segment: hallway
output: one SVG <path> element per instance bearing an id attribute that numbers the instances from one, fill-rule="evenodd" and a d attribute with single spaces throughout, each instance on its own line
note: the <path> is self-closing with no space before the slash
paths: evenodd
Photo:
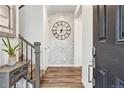
<path id="1" fill-rule="evenodd" d="M 93 43 L 92 38 L 93 34 L 92 33 L 92 6 L 71 5 L 55 5 L 53 6 L 49 5 L 37 6 L 33 6 L 29 5 L 31 6 L 25 6 L 19 10 L 19 28 L 20 32 L 19 33 L 28 40 L 32 44 L 37 41 L 41 43 L 40 50 L 40 55 L 39 57 L 40 63 L 36 64 L 36 60 L 37 60 L 33 55 L 32 57 L 33 61 L 32 64 L 37 66 L 34 68 L 39 68 L 37 72 L 36 72 L 38 75 L 33 74 L 37 77 L 38 77 L 37 82 L 37 88 L 38 86 L 39 88 L 41 83 L 41 87 L 52 88 L 83 88 L 83 85 L 87 87 L 92 87 L 92 82 L 89 83 L 89 79 L 91 79 L 90 81 L 92 81 L 92 67 L 90 69 L 90 73 L 88 67 L 92 65 L 92 62 L 90 62 L 92 59 L 92 47 Z M 46 72 L 41 79 L 43 79 L 42 80 L 39 85 L 40 77 L 39 70 L 44 71 Z M 24 48 L 27 49 L 26 44 L 24 44 Z M 28 57 L 29 59 L 30 57 L 30 53 L 29 53 Z M 30 47 L 29 49 L 26 51 L 30 51 Z M 25 53 L 25 50 L 23 50 L 23 53 Z M 32 37 L 37 37 L 33 39 L 32 38 Z"/>
<path id="2" fill-rule="evenodd" d="M 81 74 L 82 76 L 81 71 L 82 73 L 81 68 L 82 67 L 48 67 L 48 70 L 47 68 L 46 73 L 43 77 L 42 81 L 41 82 L 41 87 L 44 88 L 83 88 L 83 86 L 81 82 Z"/>

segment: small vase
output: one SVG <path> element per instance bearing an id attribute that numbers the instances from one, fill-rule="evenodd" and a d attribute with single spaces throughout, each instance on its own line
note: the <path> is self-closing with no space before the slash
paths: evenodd
<path id="1" fill-rule="evenodd" d="M 16 63 L 16 55 L 9 55 L 9 61 L 8 65 L 10 66 L 14 66 Z"/>

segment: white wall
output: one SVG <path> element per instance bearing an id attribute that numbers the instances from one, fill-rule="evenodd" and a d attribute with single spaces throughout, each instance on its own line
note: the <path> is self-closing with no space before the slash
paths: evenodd
<path id="1" fill-rule="evenodd" d="M 35 42 L 41 42 L 41 63 L 42 61 L 43 63 L 42 53 L 43 49 L 42 51 L 42 44 L 43 46 L 42 42 L 43 26 L 43 6 L 39 5 L 28 5 L 24 6 L 21 10 L 20 8 L 19 15 L 19 27 L 20 35 L 21 33 L 24 37 L 25 38 L 30 42 L 33 44 Z M 42 67 L 42 63 L 41 64 Z"/>
<path id="2" fill-rule="evenodd" d="M 82 53 L 83 53 L 82 58 L 83 56 L 82 60 L 83 64 L 82 62 L 82 79 L 84 86 L 88 88 L 92 87 L 92 83 L 89 83 L 88 80 L 88 66 L 92 64 L 93 63 L 88 61 L 92 61 L 92 53 L 93 39 L 93 6 L 89 5 L 91 6 L 84 5 L 82 8 L 82 15 L 83 21 L 82 19 L 83 23 L 83 33 L 82 38 L 83 36 L 82 40 L 83 40 L 82 44 L 83 42 L 83 46 L 82 50 L 83 48 Z"/>
<path id="3" fill-rule="evenodd" d="M 49 37 L 48 24 L 48 17 L 47 10 L 46 6 L 43 6 L 43 25 L 42 38 L 42 49 L 43 51 L 42 52 L 43 56 L 42 54 L 43 58 L 42 67 L 43 69 L 47 69 L 49 62 Z"/>
<path id="4" fill-rule="evenodd" d="M 28 5 L 24 6 L 21 10 L 20 8 L 19 15 L 19 29 L 21 34 L 31 42 L 32 42 L 32 44 L 37 41 L 40 41 L 41 43 L 41 39 L 43 28 L 43 10 L 42 6 L 38 5 Z"/>
<path id="5" fill-rule="evenodd" d="M 1 50 L 4 48 L 4 45 L 2 41 L 2 38 L 4 38 L 4 37 L 0 37 L 0 66 L 2 66 L 6 64 L 8 64 L 8 54 Z M 10 40 L 12 44 L 12 45 L 16 45 L 18 42 L 18 38 L 19 28 L 18 24 L 19 26 L 19 16 L 18 5 L 16 8 L 16 38 L 10 38 Z M 17 62 L 18 60 L 18 52 L 16 52 L 17 56 L 16 57 Z"/>
<path id="6" fill-rule="evenodd" d="M 74 19 L 73 21 L 74 16 L 73 18 L 74 15 L 70 13 L 56 13 L 52 15 L 49 15 L 49 29 L 50 45 L 50 60 L 49 65 L 52 66 L 71 66 L 69 65 L 73 66 L 74 64 L 74 27 L 73 29 L 74 23 L 73 24 Z M 68 22 L 71 27 L 71 33 L 69 37 L 67 39 L 63 40 L 59 40 L 54 37 L 52 33 L 52 28 L 55 23 L 59 21 L 64 21 Z"/>
<path id="7" fill-rule="evenodd" d="M 82 17 L 81 7 L 82 9 L 81 5 L 79 9 L 79 6 L 76 7 L 80 10 L 75 9 L 78 10 L 74 12 L 76 12 L 74 22 L 74 66 L 82 66 L 82 31 L 83 33 L 82 28 L 83 25 L 82 22 L 83 24 Z M 81 13 L 78 12 L 79 10 L 80 12 Z M 77 16 L 78 14 L 78 18 Z"/>

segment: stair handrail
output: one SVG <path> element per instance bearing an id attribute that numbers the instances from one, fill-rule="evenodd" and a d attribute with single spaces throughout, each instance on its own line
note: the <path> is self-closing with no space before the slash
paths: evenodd
<path id="1" fill-rule="evenodd" d="M 35 87 L 38 88 L 40 87 L 40 79 L 41 81 L 40 76 L 40 51 L 41 53 L 40 49 L 41 43 L 39 42 L 34 42 L 34 45 L 32 44 L 21 35 L 19 33 L 19 37 L 20 39 L 22 44 L 21 45 L 22 49 L 21 47 L 22 61 L 23 59 L 23 50 L 24 46 L 23 48 L 23 42 L 27 43 L 26 44 L 26 60 L 28 61 L 29 60 L 28 57 L 28 44 L 31 48 L 31 80 L 32 78 L 32 60 L 33 62 L 32 57 L 32 47 L 34 49 L 35 57 L 35 82 L 34 80 L 35 84 Z"/>
<path id="2" fill-rule="evenodd" d="M 24 38 L 25 37 L 20 34 L 19 35 L 19 38 L 25 42 L 33 48 L 35 49 L 35 46 Z"/>

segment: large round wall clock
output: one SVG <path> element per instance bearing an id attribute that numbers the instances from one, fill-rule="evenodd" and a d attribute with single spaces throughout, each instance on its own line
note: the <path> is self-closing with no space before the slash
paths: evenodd
<path id="1" fill-rule="evenodd" d="M 64 21 L 59 21 L 55 23 L 52 28 L 52 32 L 54 37 L 59 40 L 64 40 L 68 38 L 70 36 L 71 32 L 71 28 L 69 24 L 70 23 L 68 23 Z"/>

